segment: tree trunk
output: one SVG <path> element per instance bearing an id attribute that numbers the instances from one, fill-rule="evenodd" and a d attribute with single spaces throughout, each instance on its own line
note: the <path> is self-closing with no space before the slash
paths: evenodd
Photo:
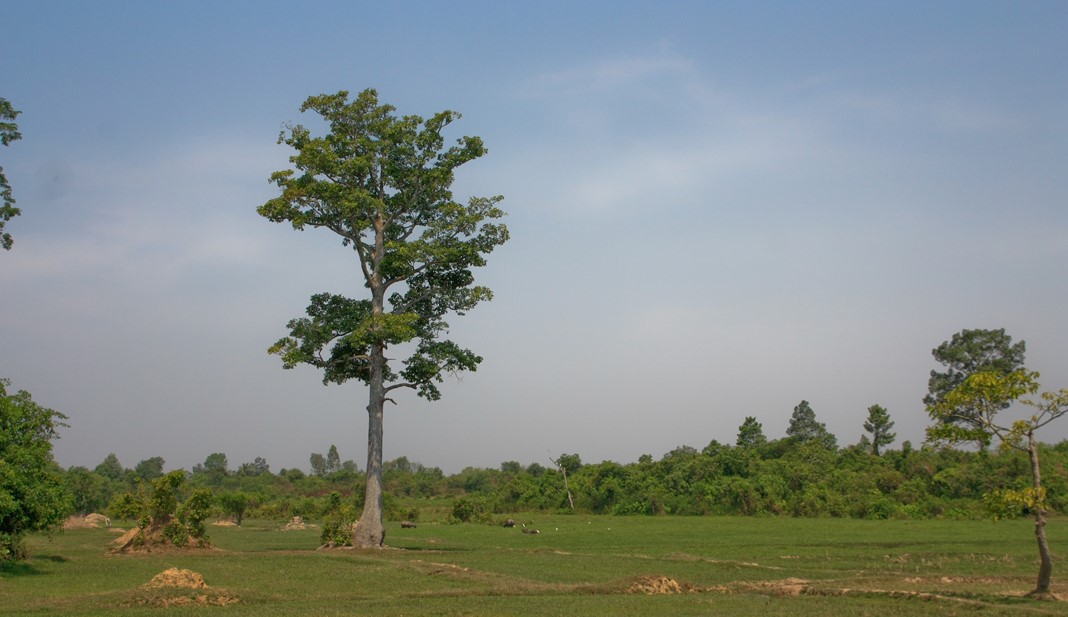
<path id="1" fill-rule="evenodd" d="M 367 408 L 368 414 L 368 446 L 365 496 L 363 512 L 355 527 L 353 542 L 354 546 L 362 548 L 380 548 L 384 542 L 382 474 L 384 409 L 385 395 L 383 372 L 385 362 L 384 351 L 381 345 L 375 345 L 371 355 L 371 373 L 369 403 Z"/>
<path id="2" fill-rule="evenodd" d="M 383 546 L 385 535 L 383 520 L 383 498 L 382 481 L 384 405 L 386 400 L 385 377 L 386 360 L 384 342 L 376 342 L 371 345 L 369 365 L 368 444 L 364 509 L 354 529 L 353 545 L 362 548 L 377 548 Z M 375 222 L 375 241 L 371 260 L 373 264 L 367 280 L 372 298 L 372 319 L 377 321 L 385 312 L 385 289 L 381 277 L 380 267 L 385 255 L 384 242 L 385 219 L 380 213 Z"/>
<path id="3" fill-rule="evenodd" d="M 1040 567 L 1036 587 L 1029 595 L 1034 596 L 1050 596 L 1050 585 L 1052 569 L 1052 559 L 1045 531 L 1046 522 L 1045 515 L 1045 503 L 1041 496 L 1041 477 L 1037 445 L 1032 435 L 1028 434 L 1028 451 L 1031 464 L 1033 480 L 1033 488 L 1035 492 L 1034 507 L 1035 533 L 1040 555 Z"/>

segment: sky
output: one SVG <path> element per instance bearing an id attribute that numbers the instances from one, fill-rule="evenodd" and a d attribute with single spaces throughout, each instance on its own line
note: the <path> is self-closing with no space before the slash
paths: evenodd
<path id="1" fill-rule="evenodd" d="M 561 453 L 626 463 L 681 447 L 733 442 L 746 416 L 755 416 L 770 439 L 784 436 L 794 406 L 805 399 L 842 445 L 858 443 L 869 405 L 888 408 L 900 442 L 922 443 L 931 350 L 963 329 L 998 328 L 1027 343 L 1027 367 L 1039 371 L 1046 391 L 1068 387 L 1068 3 L 1051 1 L 689 2 L 179 2 L 2 0 L 0 96 L 13 103 L 24 138 L 0 150 L 0 160 L 23 214 L 7 224 L 15 248 L 0 254 L 0 376 L 69 418 L 54 451 L 60 465 L 95 467 L 111 452 L 126 466 L 160 455 L 169 469 L 191 467 L 217 451 L 234 467 L 262 456 L 273 468 L 308 468 L 309 455 L 330 448 L 365 468 L 367 391 L 359 382 L 327 386 L 310 366 L 286 371 L 267 350 L 318 291 L 358 296 L 364 291 L 354 255 L 326 230 L 297 231 L 257 216 L 256 208 L 277 194 L 269 174 L 289 167 L 290 150 L 276 141 L 287 122 L 321 126 L 298 108 L 309 95 L 374 88 L 402 114 L 463 113 L 447 136 L 480 135 L 490 152 L 460 169 L 453 188 L 457 197 L 503 195 L 511 237 L 475 276 L 496 298 L 450 323 L 453 338 L 485 358 L 477 372 L 446 378 L 442 400 L 431 403 L 402 392 L 386 411 L 384 453 L 453 472 L 512 460 L 545 465 Z M 1068 438 L 1066 420 L 1045 430 L 1046 442 Z"/>

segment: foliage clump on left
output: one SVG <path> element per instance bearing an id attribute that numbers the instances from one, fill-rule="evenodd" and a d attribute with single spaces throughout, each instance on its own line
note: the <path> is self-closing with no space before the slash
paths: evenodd
<path id="1" fill-rule="evenodd" d="M 127 493 L 119 497 L 112 507 L 112 512 L 119 518 L 136 520 L 138 527 L 116 550 L 120 551 L 144 549 L 160 546 L 172 546 L 178 548 L 211 546 L 203 520 L 211 514 L 214 497 L 210 490 L 196 489 L 182 504 L 178 504 L 178 491 L 185 482 L 185 471 L 177 470 L 151 481 L 149 491 L 142 484 L 136 493 Z"/>
<path id="2" fill-rule="evenodd" d="M 62 471 L 56 464 L 52 455 L 52 440 L 57 438 L 57 429 L 64 426 L 65 415 L 34 403 L 30 393 L 21 390 L 13 394 L 8 394 L 9 380 L 0 379 L 0 561 L 25 557 L 22 542 L 25 534 L 40 531 L 51 531 L 60 524 L 70 508 L 70 500 L 65 487 Z"/>

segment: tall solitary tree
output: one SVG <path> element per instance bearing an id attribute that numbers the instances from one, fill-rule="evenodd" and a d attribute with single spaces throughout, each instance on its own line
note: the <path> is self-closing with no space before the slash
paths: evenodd
<path id="1" fill-rule="evenodd" d="M 20 209 L 15 207 L 15 201 L 13 197 L 11 187 L 2 167 L 0 165 L 0 197 L 2 197 L 2 204 L 0 204 L 0 248 L 10 250 L 13 244 L 13 240 L 10 234 L 4 230 L 6 222 L 21 214 Z M 0 144 L 7 146 L 12 142 L 23 138 L 15 121 L 21 112 L 14 109 L 8 99 L 0 98 Z"/>
<path id="2" fill-rule="evenodd" d="M 268 349 L 281 357 L 285 369 L 305 363 L 323 369 L 323 384 L 360 380 L 368 385 L 368 451 L 364 508 L 354 533 L 353 544 L 363 547 L 382 546 L 385 531 L 382 520 L 382 453 L 384 406 L 393 390 L 410 389 L 430 401 L 441 397 L 438 385 L 445 374 L 476 370 L 481 358 L 447 338 L 447 314 L 464 314 L 492 295 L 488 288 L 475 285 L 472 269 L 485 265 L 485 256 L 508 239 L 507 228 L 496 221 L 505 215 L 498 205 L 502 197 L 471 197 L 465 205 L 454 200 L 451 187 L 457 167 L 486 154 L 479 137 L 463 137 L 447 148 L 443 131 L 461 115 L 446 110 L 427 118 L 394 115 L 395 107 L 379 103 L 377 92 L 369 88 L 350 101 L 346 91 L 307 98 L 300 111 L 313 111 L 329 124 L 329 132 L 318 137 L 302 125 L 288 127 L 278 139 L 296 150 L 290 160 L 295 169 L 278 171 L 270 177 L 282 194 L 259 207 L 258 213 L 274 222 L 290 222 L 295 229 L 322 227 L 340 236 L 342 245 L 351 249 L 366 292 L 360 300 L 326 292 L 312 296 L 306 316 L 289 321 L 290 334 Z M 408 356 L 399 361 L 386 356 L 387 348 L 399 349 Z"/>
<path id="3" fill-rule="evenodd" d="M 880 405 L 876 404 L 868 407 L 868 416 L 863 425 L 864 430 L 871 434 L 870 445 L 873 454 L 878 456 L 880 447 L 892 443 L 896 437 L 896 433 L 890 432 L 894 425 L 890 418 L 888 411 Z"/>
<path id="4" fill-rule="evenodd" d="M 933 423 L 927 430 L 928 441 L 952 444 L 971 442 L 986 444 L 995 439 L 1005 448 L 1026 452 L 1030 460 L 1031 485 L 1023 490 L 1002 490 L 994 496 L 1017 507 L 1025 507 L 1034 518 L 1040 562 L 1036 586 L 1031 595 L 1049 597 L 1052 568 L 1052 558 L 1045 531 L 1047 508 L 1046 488 L 1042 485 L 1038 443 L 1035 436 L 1036 431 L 1068 413 L 1068 389 L 1061 389 L 1058 393 L 1044 392 L 1039 400 L 1021 399 L 1023 403 L 1036 409 L 1034 414 L 1011 422 L 1004 422 L 998 415 L 1020 397 L 1034 394 L 1039 388 L 1037 372 L 1019 369 L 1006 373 L 991 371 L 972 373 L 938 402 L 926 407 Z"/>

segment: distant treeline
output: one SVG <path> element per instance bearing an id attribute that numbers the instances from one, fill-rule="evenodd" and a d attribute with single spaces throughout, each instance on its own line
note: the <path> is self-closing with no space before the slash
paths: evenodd
<path id="1" fill-rule="evenodd" d="M 468 468 L 454 475 L 401 458 L 384 463 L 387 517 L 397 520 L 431 515 L 456 520 L 492 521 L 515 512 L 541 511 L 562 512 L 575 512 L 622 515 L 703 515 L 707 514 L 853 517 L 871 519 L 953 517 L 1018 516 L 1027 513 L 986 497 L 1001 489 L 1020 489 L 1030 482 L 1027 456 L 1020 452 L 911 447 L 910 443 L 877 455 L 865 444 L 841 448 L 826 440 L 792 437 L 743 445 L 725 445 L 714 441 L 702 450 L 682 445 L 657 460 L 645 454 L 635 463 L 604 462 L 585 465 L 578 454 L 562 454 L 551 464 L 504 462 L 497 468 Z M 363 475 L 352 461 L 341 462 L 332 446 L 329 455 L 311 455 L 313 473 L 291 468 L 272 472 L 264 458 L 229 469 L 225 454 L 215 453 L 189 471 L 185 491 L 208 487 L 217 497 L 216 506 L 219 516 L 287 519 L 295 515 L 313 519 L 327 516 L 343 503 L 359 508 L 363 493 Z M 109 512 L 120 495 L 137 490 L 163 474 L 164 460 L 156 457 L 142 461 L 132 469 L 124 468 L 112 454 L 93 470 L 75 466 L 65 471 L 66 485 L 76 512 Z M 1068 441 L 1042 447 L 1044 479 L 1054 512 L 1068 512 Z"/>

